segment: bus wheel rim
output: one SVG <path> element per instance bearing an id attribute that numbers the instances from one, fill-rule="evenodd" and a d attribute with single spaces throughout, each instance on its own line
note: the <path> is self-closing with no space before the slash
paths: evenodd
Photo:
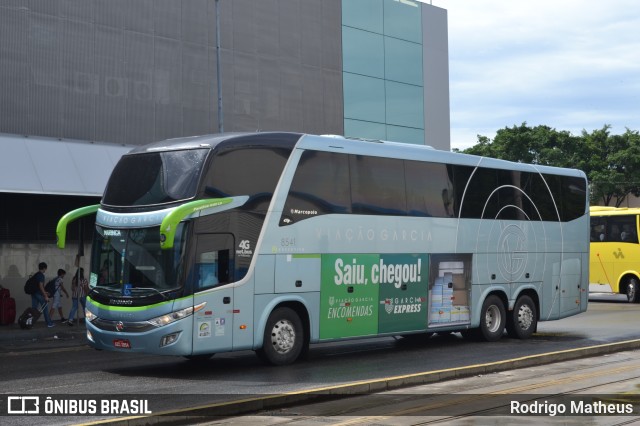
<path id="1" fill-rule="evenodd" d="M 289 320 L 281 320 L 275 323 L 271 334 L 271 343 L 276 352 L 283 354 L 288 352 L 294 347 L 296 335 L 294 326 Z"/>
<path id="2" fill-rule="evenodd" d="M 631 300 L 635 299 L 637 288 L 637 286 L 635 280 L 630 280 L 628 284 L 627 285 L 627 296 L 629 300 Z"/>
<path id="3" fill-rule="evenodd" d="M 491 333 L 497 332 L 499 327 L 501 323 L 501 315 L 500 311 L 498 307 L 493 305 L 487 309 L 485 317 L 487 328 Z"/>
<path id="4" fill-rule="evenodd" d="M 518 311 L 518 324 L 522 330 L 526 330 L 530 328 L 533 322 L 533 312 L 531 308 L 527 305 L 522 305 Z"/>

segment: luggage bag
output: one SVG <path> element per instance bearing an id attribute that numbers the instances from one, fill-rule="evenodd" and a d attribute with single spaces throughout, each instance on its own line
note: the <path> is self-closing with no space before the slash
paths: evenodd
<path id="1" fill-rule="evenodd" d="M 8 289 L 2 288 L 0 291 L 0 325 L 7 325 L 15 323 L 16 313 L 16 303 L 14 298 L 10 297 L 10 293 Z"/>
<path id="2" fill-rule="evenodd" d="M 33 325 L 38 319 L 42 313 L 47 307 L 49 303 L 44 303 L 39 310 L 31 307 L 27 308 L 21 315 L 18 319 L 18 323 L 21 329 L 31 329 Z"/>

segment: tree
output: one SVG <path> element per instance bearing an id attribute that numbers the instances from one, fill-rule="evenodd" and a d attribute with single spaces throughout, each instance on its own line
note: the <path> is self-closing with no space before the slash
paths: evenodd
<path id="1" fill-rule="evenodd" d="M 567 131 L 558 131 L 547 126 L 528 127 L 525 121 L 522 125 L 498 130 L 494 140 L 478 134 L 478 144 L 463 151 L 465 153 L 526 163 L 581 169 L 585 172 L 591 185 L 591 203 L 596 204 L 601 203 L 605 205 L 612 203 L 618 208 L 630 194 L 640 196 L 640 133 L 627 129 L 623 135 L 610 135 L 610 125 L 606 125 L 602 128 L 589 133 L 583 130 L 581 136 L 575 136 Z"/>
<path id="2" fill-rule="evenodd" d="M 569 165 L 573 159 L 566 156 L 568 152 L 577 152 L 578 138 L 565 131 L 557 131 L 547 126 L 528 127 L 526 122 L 518 126 L 498 130 L 493 141 L 484 136 L 478 136 L 478 144 L 463 151 L 466 153 L 532 164 L 551 165 L 565 167 Z"/>
<path id="3" fill-rule="evenodd" d="M 583 131 L 582 135 L 585 142 L 586 149 L 590 154 L 590 158 L 582 168 L 588 176 L 591 184 L 591 201 L 596 204 L 600 202 L 605 205 L 613 204 L 618 208 L 630 194 L 637 196 L 640 195 L 640 133 L 627 129 L 623 135 L 609 135 L 609 126 L 605 126 L 603 129 L 594 131 L 590 134 Z"/>

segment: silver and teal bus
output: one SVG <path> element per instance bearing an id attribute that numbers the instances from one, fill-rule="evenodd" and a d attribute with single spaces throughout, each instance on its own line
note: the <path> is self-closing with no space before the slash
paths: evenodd
<path id="1" fill-rule="evenodd" d="M 554 320 L 586 311 L 588 298 L 589 222 L 586 178 L 582 171 L 523 164 L 436 150 L 429 147 L 382 141 L 369 141 L 291 133 L 242 133 L 179 138 L 139 147 L 124 155 L 113 170 L 100 204 L 69 212 L 58 222 L 58 245 L 64 248 L 67 224 L 81 217 L 96 213 L 89 274 L 90 288 L 86 311 L 87 340 L 97 349 L 206 358 L 221 352 L 253 350 L 270 364 L 289 364 L 307 352 L 309 344 L 379 336 L 426 336 L 436 332 L 461 332 L 465 336 L 495 342 L 506 332 L 514 338 L 529 338 L 536 330 L 538 321 Z"/>

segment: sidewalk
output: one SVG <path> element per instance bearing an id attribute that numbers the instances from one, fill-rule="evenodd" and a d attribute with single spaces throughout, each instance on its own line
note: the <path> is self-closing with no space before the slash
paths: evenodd
<path id="1" fill-rule="evenodd" d="M 58 320 L 54 320 L 55 327 L 48 328 L 42 317 L 30 329 L 26 330 L 21 329 L 17 323 L 0 326 L 0 354 L 15 351 L 55 348 L 86 345 L 86 329 L 84 323 L 84 319 L 74 322 L 74 326 L 70 326 L 65 322 L 63 323 Z"/>

